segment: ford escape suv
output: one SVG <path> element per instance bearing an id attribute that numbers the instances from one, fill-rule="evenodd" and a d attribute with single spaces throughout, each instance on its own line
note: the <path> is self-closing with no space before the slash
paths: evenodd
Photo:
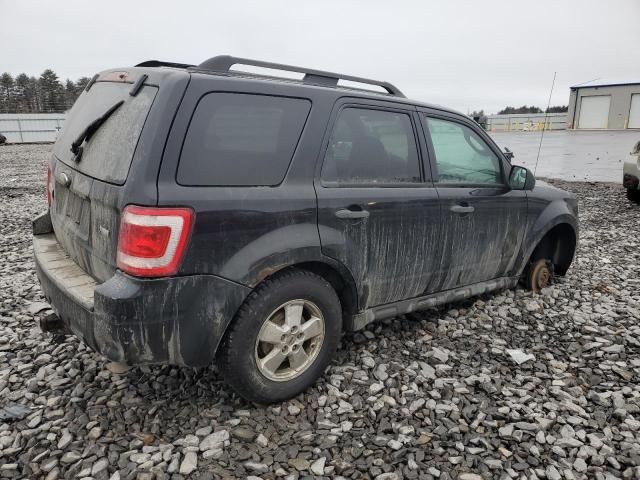
<path id="1" fill-rule="evenodd" d="M 44 294 L 56 313 L 41 320 L 44 330 L 72 333 L 108 359 L 129 364 L 164 363 L 197 367 L 217 362 L 226 380 L 245 398 L 262 403 L 285 400 L 308 388 L 325 371 L 343 331 L 359 330 L 370 322 L 516 285 L 521 279 L 534 291 L 546 286 L 554 275 L 564 275 L 572 262 L 578 234 L 577 205 L 573 195 L 538 181 L 527 169 L 513 165 L 478 125 L 466 116 L 441 107 L 407 100 L 396 87 L 386 82 L 220 55 L 197 65 L 149 61 L 135 67 L 105 71 L 93 77 L 71 111 L 51 156 L 47 180 L 48 212 L 33 221 L 35 263 Z M 269 69 L 273 76 L 235 71 L 234 64 Z M 283 71 L 300 75 L 299 79 L 276 77 Z"/>

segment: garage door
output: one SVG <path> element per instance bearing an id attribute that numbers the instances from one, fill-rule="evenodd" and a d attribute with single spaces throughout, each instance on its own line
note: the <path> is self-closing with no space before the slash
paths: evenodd
<path id="1" fill-rule="evenodd" d="M 581 104 L 578 128 L 585 129 L 605 129 L 608 125 L 609 109 L 611 96 L 587 96 L 581 98 Z"/>
<path id="2" fill-rule="evenodd" d="M 628 124 L 628 128 L 636 128 L 640 129 L 640 94 L 633 94 L 631 98 L 631 105 Z"/>

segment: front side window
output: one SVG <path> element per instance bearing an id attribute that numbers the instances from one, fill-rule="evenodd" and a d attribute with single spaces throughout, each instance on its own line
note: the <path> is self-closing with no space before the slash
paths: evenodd
<path id="1" fill-rule="evenodd" d="M 197 106 L 186 135 L 178 169 L 177 178 L 179 184 L 194 186 L 271 186 L 279 184 L 285 176 L 311 107 L 310 101 L 303 99 L 232 93 L 211 93 L 203 97 Z"/>
<path id="2" fill-rule="evenodd" d="M 459 123 L 433 118 L 427 118 L 427 124 L 435 155 L 435 161 L 438 177 L 438 184 L 487 184 L 494 185 L 503 183 L 499 158 L 489 147 L 482 138 L 470 128 Z"/>
<path id="3" fill-rule="evenodd" d="M 322 178 L 324 182 L 343 184 L 382 184 L 413 183 L 421 181 L 418 151 L 410 117 L 408 114 L 388 111 L 349 107 L 341 111 L 335 124 L 326 153 L 322 169 Z"/>

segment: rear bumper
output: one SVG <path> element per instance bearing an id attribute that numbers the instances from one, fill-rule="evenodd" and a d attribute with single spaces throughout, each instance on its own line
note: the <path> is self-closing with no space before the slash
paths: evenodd
<path id="1" fill-rule="evenodd" d="M 37 274 L 45 296 L 67 328 L 93 349 L 112 361 L 123 362 L 130 365 L 156 363 L 196 366 L 209 365 L 213 360 L 219 343 L 231 319 L 250 291 L 247 287 L 210 275 L 200 275 L 154 279 L 140 279 L 118 272 L 104 283 L 98 284 L 78 267 L 63 251 L 53 233 L 34 235 L 34 251 Z"/>

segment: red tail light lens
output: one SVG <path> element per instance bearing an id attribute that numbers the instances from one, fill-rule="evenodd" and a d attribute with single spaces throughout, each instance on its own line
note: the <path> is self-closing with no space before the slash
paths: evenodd
<path id="1" fill-rule="evenodd" d="M 176 273 L 180 262 L 183 256 L 190 235 L 194 214 L 192 210 L 184 208 L 162 208 L 129 206 L 124 209 L 121 219 L 118 243 L 117 262 L 118 268 L 125 272 L 136 276 L 151 277 L 168 276 Z"/>
<path id="2" fill-rule="evenodd" d="M 48 204 L 50 207 L 52 202 L 53 196 L 53 181 L 51 169 L 50 165 L 47 165 L 47 184 L 46 182 L 47 198 Z"/>

